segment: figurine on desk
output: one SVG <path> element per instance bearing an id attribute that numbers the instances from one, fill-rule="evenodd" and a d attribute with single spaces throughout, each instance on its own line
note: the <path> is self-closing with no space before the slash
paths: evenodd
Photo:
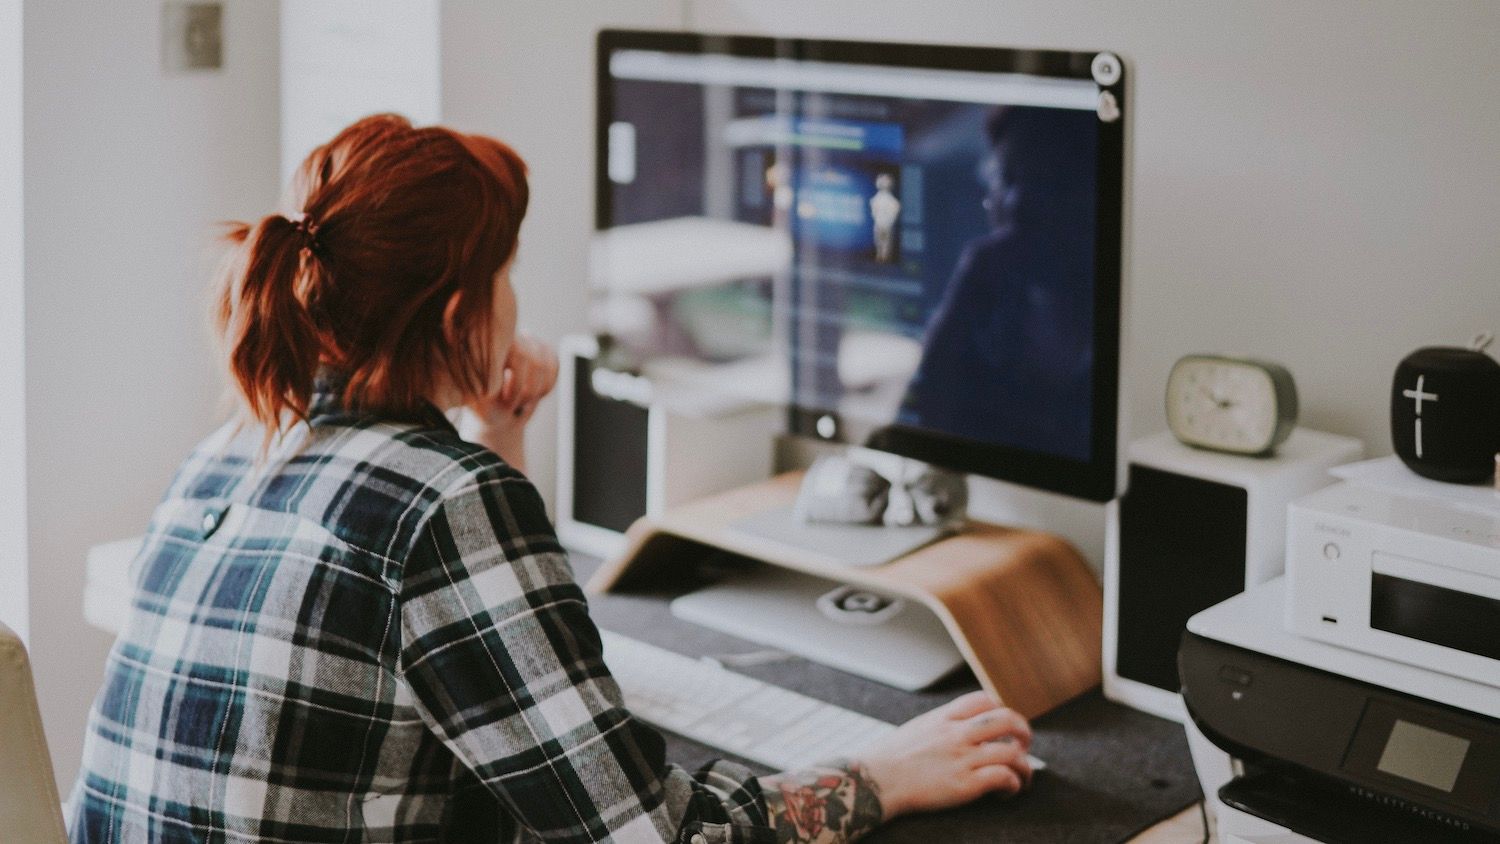
<path id="1" fill-rule="evenodd" d="M 967 484 L 962 475 L 929 466 L 915 466 L 909 461 L 899 461 L 894 480 L 878 470 L 843 455 L 829 455 L 818 458 L 807 471 L 794 506 L 794 515 L 804 523 L 883 525 L 890 527 L 910 527 L 920 525 L 944 529 L 963 522 L 968 499 Z"/>

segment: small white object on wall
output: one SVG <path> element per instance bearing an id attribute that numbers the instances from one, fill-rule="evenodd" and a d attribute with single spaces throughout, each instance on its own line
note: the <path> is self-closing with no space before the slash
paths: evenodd
<path id="1" fill-rule="evenodd" d="M 163 25 L 162 33 L 163 67 L 168 72 L 217 71 L 223 67 L 223 2 L 188 2 L 173 0 L 162 5 Z"/>

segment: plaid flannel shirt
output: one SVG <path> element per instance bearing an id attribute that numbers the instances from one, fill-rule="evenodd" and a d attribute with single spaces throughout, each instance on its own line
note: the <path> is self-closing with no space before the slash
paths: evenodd
<path id="1" fill-rule="evenodd" d="M 187 461 L 154 514 L 143 549 L 131 566 L 136 588 L 130 620 L 110 653 L 103 686 L 91 711 L 82 769 L 69 803 L 72 842 L 583 842 L 774 842 L 759 786 L 744 768 L 720 761 L 693 775 L 665 761 L 662 736 L 630 716 L 602 658 L 600 637 L 534 486 L 490 451 L 464 441 L 435 408 L 410 421 L 383 419 L 342 411 L 325 382 L 314 401 L 310 425 L 298 426 L 258 462 L 263 430 L 230 425 L 207 438 Z"/>

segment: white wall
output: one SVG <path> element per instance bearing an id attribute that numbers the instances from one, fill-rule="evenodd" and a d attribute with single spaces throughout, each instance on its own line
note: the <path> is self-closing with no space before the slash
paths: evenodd
<path id="1" fill-rule="evenodd" d="M 281 171 L 284 184 L 309 153 L 359 118 L 378 112 L 396 112 L 421 125 L 439 122 L 441 106 L 439 0 L 284 0 L 280 3 L 281 61 Z"/>
<path id="2" fill-rule="evenodd" d="M 168 75 L 160 67 L 161 4 L 150 0 L 49 0 L 24 4 L 28 471 L 31 554 L 31 637 L 47 731 L 64 788 L 75 775 L 88 706 L 99 686 L 109 637 L 84 625 L 81 608 L 85 550 L 90 544 L 140 533 L 177 464 L 217 420 L 222 383 L 206 327 L 212 221 L 262 215 L 274 206 L 278 193 L 277 6 L 260 0 L 226 2 L 224 66 L 220 71 Z"/>
<path id="3" fill-rule="evenodd" d="M 681 26 L 684 12 L 679 0 L 614 0 L 608 3 L 559 3 L 552 0 L 447 0 L 442 8 L 443 122 L 461 130 L 488 133 L 513 145 L 530 167 L 531 202 L 513 275 L 520 302 L 520 328 L 549 341 L 584 327 L 587 238 L 593 221 L 593 110 L 594 32 L 607 26 L 664 29 Z M 555 400 L 540 406 L 528 439 L 528 472 L 549 502 L 555 490 Z"/>
<path id="4" fill-rule="evenodd" d="M 22 217 L 22 57 L 21 0 L 0 0 L 0 620 L 26 639 L 28 634 L 26 550 L 24 356 L 25 352 Z"/>
<path id="5" fill-rule="evenodd" d="M 1185 352 L 1224 351 L 1268 357 L 1290 366 L 1300 385 L 1305 425 L 1362 437 L 1376 454 L 1389 452 L 1386 416 L 1388 381 L 1401 356 L 1422 344 L 1463 342 L 1480 330 L 1500 330 L 1500 239 L 1493 235 L 1500 210 L 1500 99 L 1491 88 L 1500 71 L 1500 4 L 1478 0 L 1428 5 L 1395 0 L 1248 0 L 1234 4 L 1060 0 L 882 0 L 682 0 L 678 8 L 639 0 L 609 4 L 610 14 L 661 28 L 683 25 L 710 31 L 1120 51 L 1132 61 L 1135 83 L 1133 249 L 1127 413 L 1137 435 L 1164 428 L 1161 395 L 1171 363 Z M 590 42 L 601 13 L 538 3 L 506 3 L 504 10 L 451 1 L 444 9 L 445 115 L 450 121 L 514 139 L 536 169 L 536 211 L 522 236 L 523 318 L 550 334 L 581 323 L 583 244 L 590 227 L 592 92 Z M 1059 527 L 1097 561 L 1102 550 L 1102 509 L 1044 496 L 1008 495 L 995 483 L 976 488 L 976 503 L 984 514 Z"/>

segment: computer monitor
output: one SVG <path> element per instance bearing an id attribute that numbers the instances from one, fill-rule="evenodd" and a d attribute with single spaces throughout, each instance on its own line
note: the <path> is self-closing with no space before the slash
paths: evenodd
<path id="1" fill-rule="evenodd" d="M 1112 54 L 605 30 L 598 39 L 597 230 L 591 273 L 599 295 L 594 322 L 664 377 L 696 385 L 695 394 L 723 392 L 790 404 L 793 432 L 859 444 L 955 469 L 1100 502 L 1114 498 L 1121 486 L 1119 400 L 1126 123 L 1126 71 Z"/>

